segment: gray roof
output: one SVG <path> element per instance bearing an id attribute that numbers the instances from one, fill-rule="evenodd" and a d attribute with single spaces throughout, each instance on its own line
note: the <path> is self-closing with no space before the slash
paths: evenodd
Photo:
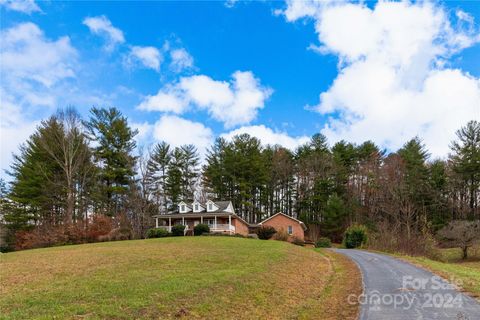
<path id="1" fill-rule="evenodd" d="M 227 209 L 228 205 L 232 202 L 230 201 L 213 201 L 218 208 L 219 206 L 219 209 L 215 211 L 223 211 Z"/>

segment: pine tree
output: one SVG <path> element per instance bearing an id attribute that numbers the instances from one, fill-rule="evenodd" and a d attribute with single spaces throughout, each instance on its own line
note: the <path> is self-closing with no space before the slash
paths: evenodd
<path id="1" fill-rule="evenodd" d="M 453 163 L 454 172 L 459 176 L 468 191 L 469 218 L 472 219 L 479 218 L 480 214 L 478 211 L 478 199 L 480 184 L 480 122 L 476 121 L 470 121 L 466 125 L 456 132 L 457 138 L 458 140 L 452 142 L 451 149 L 453 150 L 450 158 Z"/>
<path id="2" fill-rule="evenodd" d="M 147 177 L 149 185 L 150 190 L 154 195 L 157 206 L 165 213 L 168 211 L 168 204 L 166 190 L 166 185 L 168 169 L 171 159 L 170 146 L 165 142 L 160 142 L 155 145 L 148 161 L 147 170 Z"/>
<path id="3" fill-rule="evenodd" d="M 166 193 L 168 200 L 168 206 L 169 210 L 173 210 L 177 204 L 181 201 L 187 199 L 182 199 L 182 183 L 183 181 L 181 168 L 183 163 L 183 154 L 182 150 L 178 146 L 171 152 L 171 159 L 168 166 L 168 171 L 166 179 Z"/>
<path id="4" fill-rule="evenodd" d="M 96 194 L 98 209 L 103 210 L 106 214 L 113 215 L 117 215 L 124 207 L 125 198 L 128 191 L 131 178 L 135 175 L 134 168 L 135 158 L 131 155 L 136 145 L 134 138 L 138 131 L 130 128 L 127 120 L 117 108 L 94 108 L 91 109 L 91 115 L 89 121 L 84 122 L 90 140 L 95 142 L 94 154 L 99 170 L 99 178 L 100 182 L 98 190 Z"/>

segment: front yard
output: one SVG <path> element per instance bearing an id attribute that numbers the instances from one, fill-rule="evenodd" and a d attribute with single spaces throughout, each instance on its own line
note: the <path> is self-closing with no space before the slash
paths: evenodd
<path id="1" fill-rule="evenodd" d="M 0 272 L 1 284 L 0 307 L 2 319 L 69 318 L 96 319 L 100 318 L 131 319 L 175 318 L 248 319 L 254 318 L 283 319 L 287 318 L 314 319 L 355 319 L 358 307 L 345 304 L 349 293 L 361 293 L 361 277 L 355 265 L 345 258 L 329 251 L 316 251 L 277 241 L 266 241 L 228 237 L 179 237 L 158 239 L 110 242 L 31 250 L 0 255 Z"/>

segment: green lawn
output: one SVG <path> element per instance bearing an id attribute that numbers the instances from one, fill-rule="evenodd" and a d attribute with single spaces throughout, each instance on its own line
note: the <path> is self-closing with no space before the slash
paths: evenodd
<path id="1" fill-rule="evenodd" d="M 187 318 L 236 319 L 267 318 L 272 319 L 295 318 L 318 318 L 319 314 L 333 312 L 333 316 L 324 319 L 335 319 L 343 309 L 346 296 L 352 290 L 360 290 L 353 283 L 346 286 L 331 285 L 342 278 L 360 278 L 357 269 L 349 262 L 334 254 L 327 252 L 319 252 L 278 241 L 266 241 L 228 237 L 180 237 L 157 239 L 111 242 L 31 250 L 4 254 L 0 255 L 0 318 L 5 319 L 127 319 L 137 318 L 148 319 L 183 317 Z M 342 312 L 346 319 L 356 314 L 356 306 L 351 306 Z"/>

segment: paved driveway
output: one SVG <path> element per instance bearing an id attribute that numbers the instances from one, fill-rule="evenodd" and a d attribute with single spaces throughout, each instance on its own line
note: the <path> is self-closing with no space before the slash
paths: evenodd
<path id="1" fill-rule="evenodd" d="M 358 250 L 337 249 L 336 252 L 346 255 L 356 262 L 362 272 L 364 287 L 364 293 L 361 297 L 350 296 L 350 302 L 358 300 L 361 304 L 360 320 L 372 320 L 376 319 L 387 320 L 416 320 L 445 319 L 480 320 L 480 304 L 472 298 L 460 293 L 452 286 L 433 274 L 427 271 L 389 256 Z"/>

